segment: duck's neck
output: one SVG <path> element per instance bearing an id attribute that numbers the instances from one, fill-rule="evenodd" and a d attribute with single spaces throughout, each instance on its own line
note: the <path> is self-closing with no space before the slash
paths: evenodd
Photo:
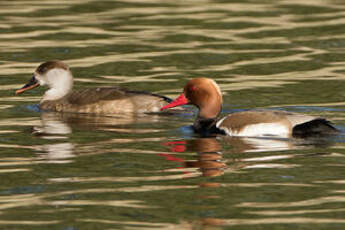
<path id="1" fill-rule="evenodd" d="M 199 110 L 199 113 L 193 125 L 194 131 L 205 135 L 216 134 L 214 133 L 219 133 L 220 131 L 216 126 L 217 118 L 221 110 L 221 106 L 218 106 L 213 104 L 215 107 L 212 106 L 212 104 L 207 107 L 202 108 L 204 109 Z"/>
<path id="2" fill-rule="evenodd" d="M 211 129 L 214 125 L 215 127 L 216 119 L 217 118 L 203 118 L 198 116 L 195 120 L 193 126 L 193 127 L 196 132 L 202 132 Z"/>
<path id="3" fill-rule="evenodd" d="M 222 98 L 220 94 L 216 93 L 213 94 L 205 95 L 201 98 L 195 103 L 194 103 L 199 109 L 198 117 L 202 119 L 213 119 L 217 118 L 221 110 L 222 106 Z"/>
<path id="4" fill-rule="evenodd" d="M 216 127 L 217 119 L 217 117 L 213 118 L 202 118 L 198 116 L 195 121 L 193 125 L 193 128 L 195 132 L 200 134 L 204 136 L 211 136 L 215 134 L 223 134 L 223 131 L 222 131 Z"/>
<path id="5" fill-rule="evenodd" d="M 70 91 L 71 90 L 63 89 L 59 89 L 51 88 L 45 92 L 41 101 L 41 103 L 45 101 L 51 101 L 58 100 L 62 98 L 67 95 Z"/>

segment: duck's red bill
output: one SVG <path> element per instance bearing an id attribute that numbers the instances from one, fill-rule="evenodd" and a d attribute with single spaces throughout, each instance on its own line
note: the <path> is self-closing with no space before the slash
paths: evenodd
<path id="1" fill-rule="evenodd" d="M 188 101 L 183 92 L 182 94 L 169 104 L 165 106 L 164 106 L 160 109 L 161 111 L 169 108 L 180 106 L 188 104 Z"/>
<path id="2" fill-rule="evenodd" d="M 17 95 L 24 92 L 24 91 L 32 89 L 40 85 L 38 81 L 34 78 L 36 77 L 32 77 L 28 83 L 26 84 L 21 88 L 15 91 L 16 95 Z"/>

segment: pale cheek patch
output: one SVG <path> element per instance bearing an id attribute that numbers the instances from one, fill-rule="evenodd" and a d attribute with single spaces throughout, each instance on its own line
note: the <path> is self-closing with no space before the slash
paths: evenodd
<path id="1" fill-rule="evenodd" d="M 264 123 L 260 124 L 257 124 L 249 125 L 245 127 L 240 130 L 233 130 L 229 128 L 225 127 L 219 126 L 219 129 L 221 129 L 225 131 L 227 135 L 231 136 L 252 137 L 262 137 L 273 136 L 277 137 L 288 138 L 290 134 L 288 127 L 285 126 L 281 124 L 273 123 Z"/>
<path id="2" fill-rule="evenodd" d="M 41 76 L 36 73 L 35 75 L 34 75 L 37 81 L 39 82 L 40 86 L 43 86 L 47 83 L 43 80 L 41 79 L 43 78 L 39 77 Z"/>

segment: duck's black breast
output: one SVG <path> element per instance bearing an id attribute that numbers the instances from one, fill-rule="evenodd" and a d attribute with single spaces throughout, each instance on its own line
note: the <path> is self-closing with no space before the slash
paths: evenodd
<path id="1" fill-rule="evenodd" d="M 195 121 L 193 125 L 193 128 L 196 133 L 198 133 L 203 136 L 211 136 L 219 134 L 224 135 L 225 135 L 225 132 L 222 130 L 216 127 L 217 119 L 217 118 L 206 119 L 198 117 Z"/>

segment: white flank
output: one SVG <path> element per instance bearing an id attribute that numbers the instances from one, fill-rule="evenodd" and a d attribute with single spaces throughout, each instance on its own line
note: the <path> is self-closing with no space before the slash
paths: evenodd
<path id="1" fill-rule="evenodd" d="M 224 117 L 217 122 L 216 125 L 217 128 L 220 128 L 220 126 L 222 123 L 227 117 L 226 115 L 225 117 Z"/>
<path id="2" fill-rule="evenodd" d="M 221 126 L 221 124 L 224 118 L 218 122 L 217 123 L 217 127 L 220 129 L 225 131 L 227 135 L 231 136 L 252 137 L 262 137 L 273 136 L 277 137 L 288 138 L 290 133 L 288 127 L 285 126 L 281 124 L 273 123 L 264 123 L 248 125 L 246 126 L 238 132 L 239 131 L 229 129 L 229 128 Z"/>

